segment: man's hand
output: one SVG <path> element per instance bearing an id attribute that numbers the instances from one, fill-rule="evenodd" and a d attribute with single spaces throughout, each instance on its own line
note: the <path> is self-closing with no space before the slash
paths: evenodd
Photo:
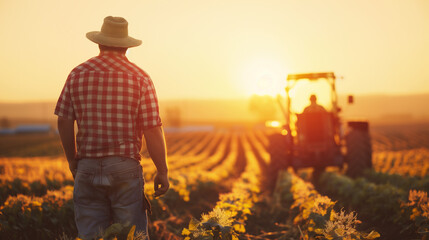
<path id="1" fill-rule="evenodd" d="M 166 148 L 163 130 L 161 126 L 150 128 L 143 131 L 146 142 L 147 149 L 158 171 L 155 177 L 154 181 L 155 197 L 163 195 L 169 189 L 168 170 L 166 155 Z"/>
<path id="2" fill-rule="evenodd" d="M 166 193 L 169 188 L 169 184 L 168 175 L 167 173 L 157 173 L 154 180 L 155 198 L 162 195 Z"/>

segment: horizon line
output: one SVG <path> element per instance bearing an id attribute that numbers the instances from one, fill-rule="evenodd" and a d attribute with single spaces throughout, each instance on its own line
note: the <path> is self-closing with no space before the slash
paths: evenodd
<path id="1" fill-rule="evenodd" d="M 223 98 L 224 97 L 216 98 L 211 97 L 207 98 L 202 97 L 200 98 L 195 97 L 183 98 L 182 97 L 176 98 L 158 98 L 158 102 L 169 101 L 203 101 L 207 100 L 211 101 L 222 100 L 220 101 L 237 100 L 248 100 L 251 96 L 243 96 L 239 97 L 235 97 Z M 360 96 L 371 97 L 376 96 L 399 97 L 421 96 L 425 95 L 429 95 L 429 91 L 425 93 L 371 93 L 349 94 L 338 94 L 338 96 L 345 96 L 349 95 Z M 32 100 L 28 99 L 22 100 L 4 100 L 0 99 L 0 104 L 15 104 L 38 103 L 49 103 L 56 102 L 58 99 L 48 99 Z"/>

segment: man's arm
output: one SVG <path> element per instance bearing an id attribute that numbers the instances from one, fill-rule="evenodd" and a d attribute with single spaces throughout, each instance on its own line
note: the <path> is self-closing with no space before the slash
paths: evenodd
<path id="1" fill-rule="evenodd" d="M 161 126 L 152 128 L 143 131 L 144 137 L 146 141 L 146 145 L 149 153 L 157 169 L 157 173 L 154 180 L 155 192 L 155 197 L 162 195 L 167 191 L 169 187 L 168 174 L 168 170 L 166 158 L 166 147 L 163 130 Z"/>
<path id="2" fill-rule="evenodd" d="M 58 117 L 58 129 L 60 136 L 62 144 L 67 160 L 69 164 L 69 168 L 73 176 L 74 177 L 75 177 L 77 168 L 77 162 L 75 158 L 76 156 L 76 147 L 74 129 L 74 121 L 76 120 L 71 120 L 66 118 L 60 117 Z"/>

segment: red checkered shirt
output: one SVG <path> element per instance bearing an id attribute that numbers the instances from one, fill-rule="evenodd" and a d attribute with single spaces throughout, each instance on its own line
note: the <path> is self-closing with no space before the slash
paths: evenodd
<path id="1" fill-rule="evenodd" d="M 77 159 L 86 158 L 93 158 L 109 156 L 123 156 L 140 160 L 140 151 L 142 143 L 143 130 L 161 125 L 157 98 L 154 86 L 149 76 L 142 70 L 126 58 L 124 54 L 114 52 L 102 51 L 100 55 L 90 59 L 73 69 L 67 79 L 55 109 L 55 115 L 77 121 L 78 129 L 76 140 L 77 148 Z"/>

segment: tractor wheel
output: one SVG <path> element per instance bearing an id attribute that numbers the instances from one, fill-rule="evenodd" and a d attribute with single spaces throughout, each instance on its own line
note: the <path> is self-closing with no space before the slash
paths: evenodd
<path id="1" fill-rule="evenodd" d="M 372 151 L 371 142 L 368 130 L 354 129 L 353 127 L 352 130 L 347 134 L 346 139 L 346 144 L 347 150 L 346 161 L 348 166 L 347 169 L 347 175 L 353 177 L 357 177 L 361 175 L 365 169 L 369 169 L 372 168 Z"/>
<path id="2" fill-rule="evenodd" d="M 288 147 L 285 135 L 275 133 L 269 136 L 269 145 L 267 150 L 270 155 L 270 162 L 264 177 L 264 183 L 267 189 L 271 192 L 273 191 L 276 183 L 279 172 L 283 169 L 286 169 L 288 165 L 287 152 Z"/>
<path id="3" fill-rule="evenodd" d="M 287 159 L 287 152 L 289 147 L 287 141 L 287 137 L 281 134 L 277 133 L 276 133 L 269 136 L 269 142 L 268 151 L 270 155 L 270 164 L 273 168 L 278 170 L 280 169 L 284 169 L 288 166 Z"/>

